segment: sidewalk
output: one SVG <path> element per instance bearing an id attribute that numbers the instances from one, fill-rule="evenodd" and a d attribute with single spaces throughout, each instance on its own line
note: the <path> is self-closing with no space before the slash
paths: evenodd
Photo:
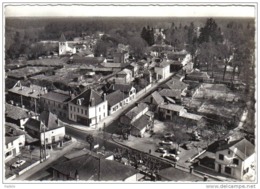
<path id="1" fill-rule="evenodd" d="M 19 180 L 24 181 L 31 176 L 37 172 L 45 168 L 50 164 L 61 157 L 72 149 L 76 144 L 76 140 L 74 139 L 73 138 L 72 143 L 69 144 L 62 149 L 57 149 L 48 151 L 48 154 L 50 154 L 50 157 L 45 161 L 34 167 L 23 174 L 19 176 L 17 176 L 15 180 Z"/>

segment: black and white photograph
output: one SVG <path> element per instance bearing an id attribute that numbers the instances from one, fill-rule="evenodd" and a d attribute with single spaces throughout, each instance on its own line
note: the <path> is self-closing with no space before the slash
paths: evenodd
<path id="1" fill-rule="evenodd" d="M 258 181 L 257 130 L 257 49 L 258 3 L 209 3 L 169 3 L 85 3 L 62 2 L 56 3 L 30 2 L 2 2 L 2 9 L 2 169 L 2 183 L 5 188 L 13 188 L 22 184 L 67 184 L 110 183 L 133 183 L 174 184 L 169 187 L 177 187 L 182 184 L 200 184 L 206 188 L 256 188 Z"/>

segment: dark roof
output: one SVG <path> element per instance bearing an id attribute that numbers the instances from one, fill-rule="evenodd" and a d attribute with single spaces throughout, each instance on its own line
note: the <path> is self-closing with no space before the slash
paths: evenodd
<path id="1" fill-rule="evenodd" d="M 156 91 L 151 94 L 151 95 L 157 104 L 158 105 L 164 102 L 164 100 L 160 94 Z"/>
<path id="2" fill-rule="evenodd" d="M 239 140 L 238 140 L 227 143 L 226 144 L 221 146 L 217 148 L 217 151 L 220 151 L 228 149 L 232 151 L 239 157 L 243 160 L 247 159 L 250 156 L 254 153 L 255 153 L 255 149 L 254 145 L 244 138 Z"/>
<path id="3" fill-rule="evenodd" d="M 116 90 L 116 91 L 109 94 L 108 94 L 106 98 L 107 98 L 108 104 L 109 106 L 113 106 L 118 103 L 125 99 L 127 97 L 124 93 L 119 90 Z"/>
<path id="4" fill-rule="evenodd" d="M 76 104 L 77 104 L 78 99 L 82 99 L 81 105 L 83 106 L 87 106 L 91 105 L 91 101 L 94 100 L 94 102 L 93 102 L 95 106 L 99 104 L 103 101 L 101 97 L 97 92 L 92 89 L 88 89 L 76 97 L 71 101 L 71 103 Z"/>
<path id="5" fill-rule="evenodd" d="M 139 130 L 141 130 L 147 126 L 149 124 L 149 120 L 150 120 L 148 116 L 146 115 L 142 115 L 141 117 L 132 123 L 132 127 L 133 126 Z"/>
<path id="6" fill-rule="evenodd" d="M 181 95 L 182 91 L 169 89 L 164 89 L 160 91 L 159 90 L 159 94 L 162 96 L 169 97 L 173 97 L 177 99 L 180 99 L 181 97 Z"/>
<path id="7" fill-rule="evenodd" d="M 128 84 L 114 84 L 114 90 L 121 90 L 119 91 L 127 93 L 131 90 L 132 86 L 133 85 Z"/>
<path id="8" fill-rule="evenodd" d="M 26 123 L 25 122 L 25 127 L 28 127 L 26 128 L 31 129 L 38 132 L 43 131 L 44 128 L 42 127 L 41 129 L 41 121 L 45 126 L 46 130 L 52 130 L 57 128 L 61 126 L 58 125 L 58 121 L 57 116 L 52 113 L 48 111 L 44 111 L 40 114 L 39 119 L 39 120 L 31 118 L 30 117 Z"/>
<path id="9" fill-rule="evenodd" d="M 104 57 L 83 57 L 78 55 L 74 55 L 72 59 L 73 64 L 74 63 L 85 64 L 98 65 L 98 64 L 103 62 L 104 61 Z"/>
<path id="10" fill-rule="evenodd" d="M 6 103 L 5 106 L 5 116 L 11 118 L 15 120 L 17 120 L 30 117 L 29 112 L 30 111 L 16 106 L 11 105 Z"/>
<path id="11" fill-rule="evenodd" d="M 195 77 L 206 78 L 210 78 L 210 76 L 205 72 L 193 71 L 193 72 L 187 75 L 187 77 Z"/>
<path id="12" fill-rule="evenodd" d="M 146 108 L 148 107 L 148 105 L 144 103 L 139 103 L 138 106 L 135 107 L 129 111 L 125 114 L 129 119 L 132 119 L 140 113 Z"/>
<path id="13" fill-rule="evenodd" d="M 166 179 L 164 180 L 173 181 L 202 181 L 202 178 L 201 178 L 197 176 L 181 170 L 179 169 L 177 169 L 173 167 L 171 167 L 164 169 L 160 170 L 160 172 L 158 174 L 160 177 Z"/>
<path id="14" fill-rule="evenodd" d="M 79 180 L 91 180 L 112 181 L 122 181 L 131 176 L 137 173 L 138 171 L 133 168 L 129 166 L 126 166 L 122 164 L 115 161 L 108 160 L 92 156 L 93 155 L 85 155 L 63 162 L 59 163 L 51 167 L 54 169 L 66 175 L 70 175 L 70 172 L 73 178 L 75 178 L 75 174 L 77 170 L 79 176 Z M 100 180 L 98 177 L 98 173 L 100 173 Z"/>
<path id="15" fill-rule="evenodd" d="M 5 145 L 6 145 L 14 141 L 20 137 L 18 136 L 10 136 L 12 137 L 6 136 L 5 139 Z"/>
<path id="16" fill-rule="evenodd" d="M 158 106 L 160 107 L 160 108 L 173 111 L 178 112 L 180 112 L 183 108 L 184 110 L 184 107 L 179 105 L 173 104 L 162 104 Z"/>
<path id="17" fill-rule="evenodd" d="M 66 101 L 70 100 L 70 95 L 60 93 L 51 91 L 52 92 L 48 92 L 48 93 L 41 96 L 41 98 L 47 99 L 50 100 L 62 103 L 62 102 L 66 102 Z"/>
<path id="18" fill-rule="evenodd" d="M 59 41 L 62 42 L 66 42 L 66 39 L 63 33 L 62 33 L 60 38 Z"/>
<path id="19" fill-rule="evenodd" d="M 166 84 L 170 89 L 175 90 L 179 90 L 183 91 L 184 89 L 188 87 L 188 84 L 187 84 L 183 82 L 178 79 L 174 78 L 171 79 L 171 80 L 166 83 Z"/>

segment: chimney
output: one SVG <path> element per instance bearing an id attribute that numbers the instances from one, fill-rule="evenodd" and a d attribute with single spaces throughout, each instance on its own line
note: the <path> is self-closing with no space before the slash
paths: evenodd
<path id="1" fill-rule="evenodd" d="M 104 93 L 103 100 L 106 101 L 106 93 Z"/>

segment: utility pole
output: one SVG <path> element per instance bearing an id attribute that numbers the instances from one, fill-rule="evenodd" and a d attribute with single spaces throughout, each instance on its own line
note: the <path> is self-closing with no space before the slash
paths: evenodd
<path id="1" fill-rule="evenodd" d="M 45 125 L 44 127 L 44 158 L 46 161 L 46 145 L 45 132 Z"/>

